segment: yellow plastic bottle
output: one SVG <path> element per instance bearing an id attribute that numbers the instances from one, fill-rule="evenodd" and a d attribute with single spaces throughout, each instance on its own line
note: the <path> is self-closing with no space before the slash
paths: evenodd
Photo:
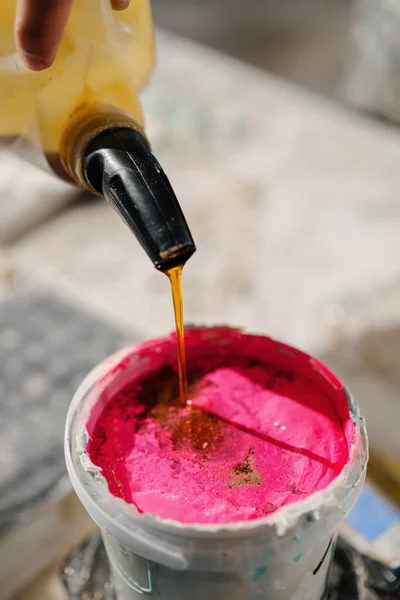
<path id="1" fill-rule="evenodd" d="M 127 10 L 118 13 L 112 10 L 110 0 L 75 0 L 62 42 L 52 67 L 42 72 L 32 72 L 23 65 L 16 50 L 13 33 L 16 5 L 16 0 L 0 0 L 0 141 L 39 165 L 50 168 L 60 176 L 106 198 L 136 236 L 157 269 L 166 271 L 182 264 L 195 252 L 195 246 L 183 214 L 169 181 L 151 151 L 143 130 L 143 117 L 138 94 L 152 71 L 154 60 L 154 45 L 151 13 L 148 0 L 132 0 Z"/>
<path id="2" fill-rule="evenodd" d="M 106 127 L 111 118 L 141 128 L 143 120 L 138 94 L 151 73 L 154 61 L 154 48 L 151 12 L 148 0 L 132 0 L 128 9 L 121 12 L 113 11 L 109 0 L 76 0 L 54 65 L 44 72 L 32 72 L 23 65 L 16 50 L 13 33 L 13 26 L 16 9 L 16 0 L 0 0 L 0 140 L 21 154 L 29 151 L 29 158 L 42 165 L 50 166 L 62 176 L 78 179 L 66 162 L 73 153 L 72 148 L 81 132 L 79 123 L 85 123 L 85 131 L 89 136 L 92 121 L 98 128 Z"/>

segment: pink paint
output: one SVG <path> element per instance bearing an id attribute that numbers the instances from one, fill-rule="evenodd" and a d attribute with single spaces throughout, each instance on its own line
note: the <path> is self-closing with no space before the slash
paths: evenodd
<path id="1" fill-rule="evenodd" d="M 142 344 L 135 349 L 131 359 L 122 361 L 100 384 L 95 392 L 98 398 L 87 427 L 90 438 L 86 448 L 92 462 L 100 467 L 112 493 L 137 507 L 141 511 L 187 523 L 226 523 L 260 518 L 285 505 L 299 500 L 325 487 L 340 473 L 347 462 L 354 429 L 349 413 L 347 396 L 342 386 L 325 367 L 305 354 L 264 337 L 246 335 L 228 328 L 188 329 L 186 337 L 187 361 L 192 403 L 185 407 L 179 406 L 176 369 L 176 345 L 174 336 Z"/>

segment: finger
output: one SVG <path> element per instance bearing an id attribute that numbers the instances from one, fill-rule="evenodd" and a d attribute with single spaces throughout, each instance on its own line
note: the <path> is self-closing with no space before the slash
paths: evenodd
<path id="1" fill-rule="evenodd" d="M 52 65 L 64 32 L 72 6 L 74 0 L 17 0 L 17 12 L 15 24 L 15 34 L 17 47 L 26 66 L 33 70 L 40 71 Z"/>
<path id="2" fill-rule="evenodd" d="M 112 8 L 115 10 L 124 10 L 129 7 L 130 1 L 130 0 L 111 0 Z"/>

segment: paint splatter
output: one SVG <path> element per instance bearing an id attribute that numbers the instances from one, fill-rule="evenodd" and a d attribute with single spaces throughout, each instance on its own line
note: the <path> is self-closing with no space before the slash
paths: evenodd
<path id="1" fill-rule="evenodd" d="M 340 473 L 347 461 L 354 429 L 349 415 L 345 391 L 321 364 L 317 366 L 304 354 L 260 336 L 248 336 L 228 328 L 190 329 L 186 337 L 190 404 L 182 406 L 179 396 L 174 336 L 143 344 L 136 349 L 133 362 L 125 359 L 114 371 L 111 385 L 106 377 L 95 391 L 99 398 L 93 410 L 87 427 L 90 438 L 87 447 L 90 458 L 100 468 L 113 494 L 136 506 L 138 510 L 187 523 L 226 523 L 260 518 L 279 508 L 325 487 Z M 124 376 L 123 386 L 118 384 L 118 375 Z"/>
<path id="2" fill-rule="evenodd" d="M 254 448 L 251 448 L 245 460 L 234 466 L 230 473 L 232 479 L 227 484 L 232 488 L 237 486 L 254 485 L 261 485 L 263 480 L 262 476 L 257 471 L 254 464 L 255 459 L 254 452 Z"/>

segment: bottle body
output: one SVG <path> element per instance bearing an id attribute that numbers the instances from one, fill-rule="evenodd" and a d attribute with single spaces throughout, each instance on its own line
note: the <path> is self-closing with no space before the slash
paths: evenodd
<path id="1" fill-rule="evenodd" d="M 79 114 L 83 120 L 89 115 L 121 114 L 141 127 L 143 119 L 138 93 L 150 75 L 155 61 L 151 13 L 148 0 L 133 0 L 127 10 L 119 12 L 113 11 L 109 0 L 75 0 L 71 14 L 54 64 L 47 70 L 40 72 L 31 72 L 22 63 L 16 50 L 13 34 L 13 25 L 16 8 L 16 0 L 4 0 L 0 5 L 0 138 L 2 145 L 8 145 L 15 151 L 42 166 L 52 167 L 59 174 L 63 176 L 60 157 L 65 134 Z"/>

